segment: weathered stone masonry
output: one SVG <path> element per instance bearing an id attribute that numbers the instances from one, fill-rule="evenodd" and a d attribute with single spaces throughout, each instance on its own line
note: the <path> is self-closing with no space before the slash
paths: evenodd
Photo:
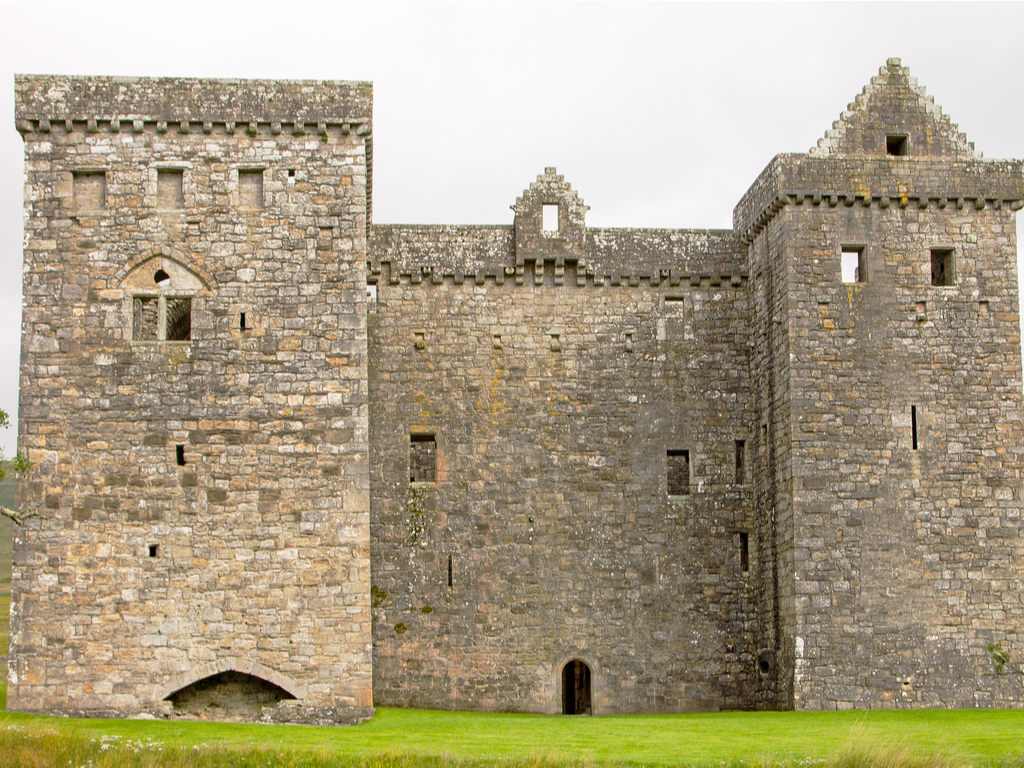
<path id="1" fill-rule="evenodd" d="M 1019 662 L 1024 636 L 1024 543 L 1021 538 L 1022 393 L 1014 215 L 1024 201 L 1020 161 L 984 161 L 895 59 L 889 61 L 810 154 L 777 156 L 735 208 L 733 231 L 589 229 L 583 200 L 551 167 L 516 201 L 513 227 L 370 225 L 371 86 L 361 83 L 294 83 L 18 77 L 16 117 L 26 145 L 26 248 L 20 441 L 39 469 L 27 493 L 43 510 L 16 538 L 9 707 L 22 710 L 128 714 L 143 711 L 319 722 L 360 720 L 374 705 L 594 713 L 784 707 L 1020 706 L 1021 677 L 995 675 L 987 644 L 1000 641 Z M 841 262 L 851 260 L 858 273 L 843 282 Z"/>

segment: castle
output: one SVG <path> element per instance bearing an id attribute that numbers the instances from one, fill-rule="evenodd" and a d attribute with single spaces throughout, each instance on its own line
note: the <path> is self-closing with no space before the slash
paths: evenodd
<path id="1" fill-rule="evenodd" d="M 370 83 L 18 76 L 15 119 L 26 151 L 24 301 L 19 440 L 36 469 L 22 493 L 41 513 L 15 533 L 8 709 L 90 715 L 223 716 L 293 722 L 354 722 L 377 706 L 588 714 L 759 708 L 998 707 L 1024 705 L 1021 676 L 998 674 L 990 646 L 1024 653 L 1024 547 L 1021 492 L 1024 440 L 1015 214 L 1024 204 L 1022 162 L 984 160 L 896 59 L 889 60 L 810 153 L 777 155 L 736 205 L 732 230 L 588 228 L 582 197 L 551 167 L 516 199 L 514 226 L 409 226 L 372 223 L 372 95 Z"/>

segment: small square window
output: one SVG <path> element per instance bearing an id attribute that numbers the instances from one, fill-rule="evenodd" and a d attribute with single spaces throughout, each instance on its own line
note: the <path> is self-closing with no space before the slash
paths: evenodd
<path id="1" fill-rule="evenodd" d="M 932 249 L 930 253 L 931 255 L 931 284 L 934 286 L 952 286 L 954 283 L 954 274 L 953 253 L 953 249 Z"/>
<path id="2" fill-rule="evenodd" d="M 239 203 L 242 208 L 264 208 L 263 170 L 240 170 L 238 176 Z"/>
<path id="3" fill-rule="evenodd" d="M 841 265 L 842 281 L 845 283 L 862 283 L 867 282 L 867 268 L 864 251 L 864 248 L 859 246 L 850 246 L 844 245 L 841 249 Z"/>
<path id="4" fill-rule="evenodd" d="M 431 434 L 412 434 L 410 438 L 410 482 L 414 483 L 421 482 L 436 482 L 436 437 Z"/>
<path id="5" fill-rule="evenodd" d="M 73 192 L 75 208 L 79 211 L 98 211 L 105 208 L 106 196 L 106 177 L 105 172 L 73 172 Z"/>
<path id="6" fill-rule="evenodd" d="M 183 207 L 183 171 L 179 169 L 159 169 L 157 173 L 157 204 L 159 209 L 179 209 Z"/>
<path id="7" fill-rule="evenodd" d="M 673 496 L 686 495 L 690 493 L 690 466 L 688 450 L 668 450 L 667 455 L 667 479 L 668 495 Z"/>
<path id="8" fill-rule="evenodd" d="M 909 143 L 909 137 L 904 134 L 886 135 L 886 153 L 890 156 L 904 156 L 908 155 Z"/>

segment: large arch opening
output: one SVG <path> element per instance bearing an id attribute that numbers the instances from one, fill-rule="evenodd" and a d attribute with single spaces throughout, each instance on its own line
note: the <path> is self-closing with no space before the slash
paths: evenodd
<path id="1" fill-rule="evenodd" d="M 562 688 L 563 714 L 572 715 L 592 714 L 591 691 L 591 670 L 585 662 L 573 658 L 562 668 Z"/>
<path id="2" fill-rule="evenodd" d="M 273 706 L 283 700 L 295 699 L 293 695 L 279 686 L 257 677 L 234 671 L 226 671 L 205 677 L 166 696 L 164 700 L 172 702 L 175 714 L 200 719 L 250 721 L 260 718 L 262 707 Z"/>

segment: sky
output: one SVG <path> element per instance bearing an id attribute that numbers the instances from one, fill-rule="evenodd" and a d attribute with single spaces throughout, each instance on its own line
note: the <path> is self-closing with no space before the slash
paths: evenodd
<path id="1" fill-rule="evenodd" d="M 510 205 L 546 166 L 556 166 L 590 207 L 586 222 L 592 226 L 730 228 L 732 208 L 776 153 L 809 151 L 889 57 L 899 57 L 986 158 L 1024 158 L 1024 3 L 980 3 L 717 3 L 412 3 L 16 3 L 0 2 L 0 230 L 0 407 L 12 415 L 12 428 L 0 434 L 7 456 L 14 450 L 20 340 L 23 148 L 12 117 L 14 73 L 373 81 L 374 87 L 374 222 L 384 223 L 512 224 Z"/>

